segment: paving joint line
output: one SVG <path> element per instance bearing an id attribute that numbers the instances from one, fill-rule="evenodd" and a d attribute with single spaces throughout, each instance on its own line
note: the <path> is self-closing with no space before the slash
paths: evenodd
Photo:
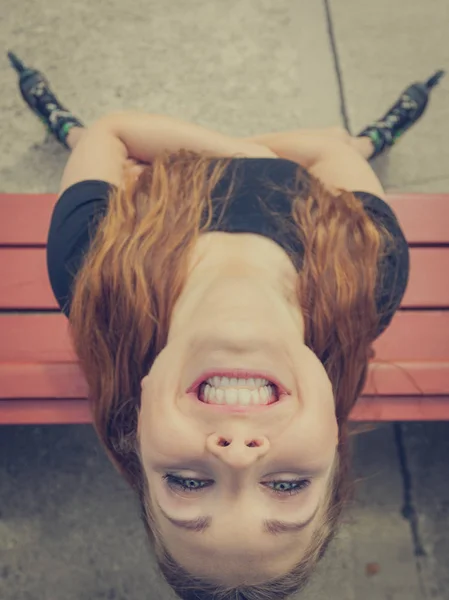
<path id="1" fill-rule="evenodd" d="M 329 4 L 330 0 L 323 0 L 328 34 L 333 57 L 334 64 L 338 85 L 338 89 L 340 104 L 340 112 L 345 128 L 351 133 L 345 98 L 343 81 L 340 64 L 336 43 L 335 35 L 332 20 L 330 6 Z"/>
<path id="2" fill-rule="evenodd" d="M 402 424 L 397 422 L 393 424 L 394 437 L 399 463 L 399 467 L 403 485 L 403 505 L 401 511 L 403 518 L 409 522 L 413 545 L 414 554 L 417 558 L 427 556 L 422 543 L 419 528 L 418 517 L 413 498 L 413 485 L 406 451 L 404 441 Z"/>

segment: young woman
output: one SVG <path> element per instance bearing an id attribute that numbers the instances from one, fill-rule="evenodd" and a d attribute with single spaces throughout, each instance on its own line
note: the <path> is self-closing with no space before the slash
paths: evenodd
<path id="1" fill-rule="evenodd" d="M 86 378 L 95 427 L 108 455 L 139 496 L 143 520 L 164 576 L 181 598 L 280 599 L 302 588 L 333 535 L 348 492 L 347 420 L 365 382 L 373 342 L 389 324 L 403 297 L 409 274 L 408 246 L 380 183 L 366 160 L 392 144 L 399 124 L 411 115 L 400 101 L 385 118 L 354 138 L 341 128 L 274 133 L 238 139 L 166 116 L 126 112 L 107 115 L 87 128 L 59 103 L 44 77 L 37 77 L 23 95 L 28 104 L 70 152 L 48 237 L 48 271 L 55 296 L 70 322 L 74 345 Z"/>

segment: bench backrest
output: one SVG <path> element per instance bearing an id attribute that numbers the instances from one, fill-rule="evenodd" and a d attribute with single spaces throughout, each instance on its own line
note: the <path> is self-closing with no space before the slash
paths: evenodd
<path id="1" fill-rule="evenodd" d="M 67 318 L 60 313 L 49 284 L 46 267 L 45 247 L 50 220 L 56 196 L 45 194 L 0 194 L 0 423 L 90 422 L 90 417 L 85 398 L 87 390 L 70 343 Z M 376 356 L 370 366 L 369 378 L 362 397 L 353 412 L 353 420 L 449 419 L 449 195 L 398 194 L 389 196 L 388 200 L 398 217 L 410 246 L 411 268 L 409 285 L 400 308 L 386 332 L 375 343 Z"/>

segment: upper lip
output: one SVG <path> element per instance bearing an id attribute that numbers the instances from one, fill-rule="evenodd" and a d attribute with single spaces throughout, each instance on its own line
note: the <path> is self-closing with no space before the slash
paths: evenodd
<path id="1" fill-rule="evenodd" d="M 240 369 L 212 369 L 203 372 L 199 377 L 197 377 L 187 390 L 187 393 L 197 392 L 201 384 L 208 379 L 214 376 L 242 378 L 246 379 L 249 378 L 261 378 L 266 379 L 275 386 L 278 394 L 291 394 L 291 391 L 286 386 L 270 373 L 263 371 Z"/>

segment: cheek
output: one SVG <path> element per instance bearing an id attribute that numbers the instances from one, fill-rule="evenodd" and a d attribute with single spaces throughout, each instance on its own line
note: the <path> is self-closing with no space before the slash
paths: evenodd
<path id="1" fill-rule="evenodd" d="M 310 415 L 310 423 L 309 430 L 312 438 L 313 436 L 312 444 L 316 449 L 321 448 L 329 453 L 333 453 L 338 443 L 339 432 L 338 425 L 335 413 L 334 400 L 330 387 L 326 394 L 323 402 L 317 403 L 311 408 Z"/>
<path id="2" fill-rule="evenodd" d="M 304 401 L 303 410 L 299 412 L 290 427 L 291 439 L 298 447 L 298 452 L 308 461 L 312 464 L 316 463 L 324 466 L 333 460 L 338 442 L 339 432 L 333 402 L 326 397 L 319 398 L 315 395 L 311 395 L 308 399 Z"/>
<path id="3" fill-rule="evenodd" d="M 322 415 L 309 419 L 305 422 L 301 423 L 302 439 L 302 446 L 309 459 L 313 462 L 317 462 L 324 465 L 333 461 L 338 441 L 338 426 L 334 414 Z"/>
<path id="4" fill-rule="evenodd" d="M 323 420 L 322 434 L 324 442 L 328 444 L 329 448 L 331 448 L 334 453 L 338 444 L 339 436 L 339 430 L 337 421 L 334 412 L 329 411 L 328 415 Z"/>
<path id="5" fill-rule="evenodd" d="M 312 437 L 320 444 L 326 446 L 335 446 L 338 441 L 338 426 L 335 411 L 335 400 L 331 383 L 322 363 L 319 361 L 315 354 L 308 349 L 307 358 L 307 371 L 303 375 L 302 383 L 303 401 L 303 418 L 307 423 L 308 429 Z"/>
<path id="6" fill-rule="evenodd" d="M 168 403 L 153 401 L 144 391 L 141 400 L 141 409 L 138 420 L 138 428 L 141 452 L 144 462 L 150 462 L 179 461 L 198 449 L 199 441 L 199 436 L 195 434 L 195 429 L 186 417 L 174 409 L 171 409 Z"/>

